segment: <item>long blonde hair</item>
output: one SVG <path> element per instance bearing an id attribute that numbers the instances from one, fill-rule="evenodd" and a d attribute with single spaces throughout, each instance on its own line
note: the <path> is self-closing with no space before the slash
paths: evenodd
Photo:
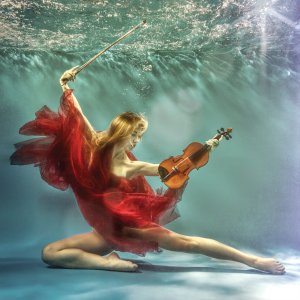
<path id="1" fill-rule="evenodd" d="M 148 126 L 148 122 L 143 114 L 132 112 L 125 112 L 115 117 L 113 120 L 112 120 L 108 129 L 97 141 L 97 144 L 100 150 L 107 147 L 113 147 L 117 143 L 127 138 L 131 135 L 133 131 L 137 129 L 141 130 L 145 130 Z"/>

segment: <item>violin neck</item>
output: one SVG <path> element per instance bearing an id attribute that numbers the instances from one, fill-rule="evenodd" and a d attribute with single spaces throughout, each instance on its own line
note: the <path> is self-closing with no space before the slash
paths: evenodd
<path id="1" fill-rule="evenodd" d="M 209 151 L 210 147 L 209 145 L 205 144 L 204 143 L 203 147 L 189 156 L 189 159 L 194 163 L 198 162 L 204 154 L 208 151 Z"/>
<path id="2" fill-rule="evenodd" d="M 189 158 L 193 163 L 197 163 L 202 157 L 204 154 L 208 152 L 211 148 L 211 146 L 207 144 L 204 144 L 203 147 L 198 150 L 190 155 Z M 219 139 L 225 134 L 223 133 L 219 133 L 219 134 L 213 137 L 213 139 L 221 140 Z M 227 129 L 226 133 L 227 132 L 231 132 L 233 130 L 231 129 Z"/>

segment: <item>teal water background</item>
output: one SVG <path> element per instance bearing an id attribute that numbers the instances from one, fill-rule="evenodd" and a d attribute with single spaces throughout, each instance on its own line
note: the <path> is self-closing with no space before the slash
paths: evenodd
<path id="1" fill-rule="evenodd" d="M 178 154 L 192 141 L 204 141 L 213 136 L 219 127 L 233 127 L 233 140 L 223 142 L 211 155 L 209 164 L 192 175 L 180 206 L 181 217 L 167 227 L 184 234 L 210 237 L 233 245 L 266 252 L 275 249 L 296 249 L 300 246 L 299 189 L 299 139 L 300 25 L 300 1 L 234 1 L 170 1 L 1 1 L 0 83 L 1 87 L 0 120 L 2 135 L 0 180 L 1 184 L 0 218 L 1 232 L 0 255 L 13 255 L 28 248 L 26 255 L 37 255 L 43 243 L 89 230 L 78 210 L 72 193 L 58 191 L 46 185 L 40 178 L 38 169 L 28 166 L 10 166 L 8 159 L 13 150 L 13 144 L 24 139 L 18 135 L 18 128 L 34 117 L 34 113 L 45 104 L 57 111 L 61 90 L 57 80 L 65 69 L 81 64 L 142 20 L 147 18 L 147 26 L 113 48 L 80 74 L 72 85 L 86 115 L 97 130 L 105 129 L 112 118 L 120 112 L 131 110 L 145 113 L 149 120 L 149 130 L 134 153 L 141 160 L 157 163 L 171 155 Z M 163 184 L 156 178 L 149 178 L 155 188 Z"/>

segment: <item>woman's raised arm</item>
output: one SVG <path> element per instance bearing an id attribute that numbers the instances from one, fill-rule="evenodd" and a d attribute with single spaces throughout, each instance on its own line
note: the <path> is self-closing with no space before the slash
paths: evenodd
<path id="1" fill-rule="evenodd" d="M 70 80 L 74 81 L 76 76 L 76 71 L 77 67 L 72 68 L 64 72 L 59 81 L 63 91 L 64 92 L 69 89 L 70 89 L 67 83 Z M 94 136 L 96 135 L 96 131 L 95 130 L 86 117 L 83 113 L 79 103 L 74 94 L 72 94 L 72 95 L 74 102 L 75 107 L 76 107 L 81 114 L 89 130 L 91 135 Z"/>

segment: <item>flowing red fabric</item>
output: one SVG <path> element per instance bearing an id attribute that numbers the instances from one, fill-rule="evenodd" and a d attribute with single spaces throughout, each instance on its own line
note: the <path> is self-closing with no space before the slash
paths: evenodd
<path id="1" fill-rule="evenodd" d="M 159 251 L 158 243 L 154 241 L 145 242 L 126 235 L 126 228 L 157 228 L 174 220 L 179 216 L 176 210 L 176 204 L 180 199 L 184 188 L 175 190 L 171 189 L 161 190 L 154 192 L 143 176 L 137 176 L 130 180 L 125 178 L 116 176 L 110 172 L 111 154 L 113 150 L 105 146 L 101 151 L 91 138 L 83 116 L 74 103 L 72 90 L 66 90 L 62 96 L 58 113 L 52 111 L 46 106 L 42 107 L 36 114 L 36 118 L 21 127 L 20 133 L 26 135 L 43 136 L 21 142 L 15 145 L 16 150 L 11 157 L 11 164 L 21 165 L 26 164 L 33 164 L 39 167 L 41 176 L 50 185 L 58 189 L 65 190 L 70 186 L 74 192 L 80 209 L 87 222 L 100 234 L 113 246 L 115 250 L 130 252 L 142 255 L 149 251 Z M 136 160 L 132 153 L 126 153 L 131 160 Z"/>

